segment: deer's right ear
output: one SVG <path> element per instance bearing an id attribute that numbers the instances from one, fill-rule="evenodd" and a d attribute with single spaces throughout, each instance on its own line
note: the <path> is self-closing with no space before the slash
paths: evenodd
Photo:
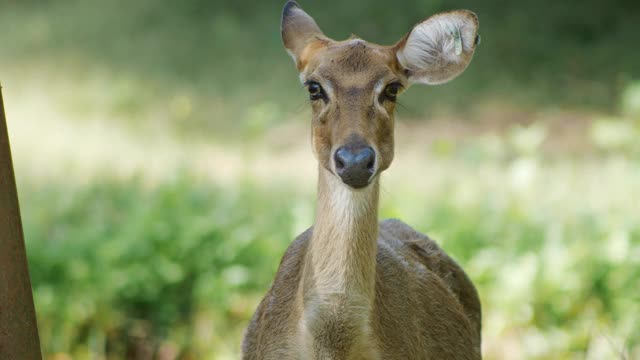
<path id="1" fill-rule="evenodd" d="M 319 39 L 325 39 L 324 35 L 312 17 L 307 14 L 295 1 L 291 0 L 284 5 L 281 22 L 281 33 L 283 44 L 287 51 L 292 57 L 300 69 L 300 62 L 304 49 L 313 41 Z"/>

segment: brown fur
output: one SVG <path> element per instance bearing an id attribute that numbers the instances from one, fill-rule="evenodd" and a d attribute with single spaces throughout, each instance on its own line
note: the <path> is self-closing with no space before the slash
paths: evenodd
<path id="1" fill-rule="evenodd" d="M 325 97 L 313 101 L 312 142 L 319 165 L 318 201 L 315 225 L 297 238 L 285 253 L 272 286 L 258 307 L 247 329 L 242 347 L 243 359 L 480 359 L 481 308 L 476 290 L 462 269 L 433 241 L 398 220 L 386 220 L 378 224 L 379 174 L 390 166 L 393 158 L 393 114 L 395 103 L 383 97 L 385 85 L 397 82 L 408 88 L 410 80 L 395 55 L 407 38 L 390 48 L 356 39 L 337 42 L 324 37 L 312 19 L 291 1 L 283 12 L 283 42 L 294 59 L 304 81 L 315 81 L 323 86 Z M 364 189 L 349 188 L 336 174 L 332 155 L 337 147 L 361 142 L 376 150 L 375 173 Z M 465 62 L 471 59 L 471 54 L 464 54 Z M 458 68 L 465 68 L 466 64 L 455 63 Z"/>
<path id="2" fill-rule="evenodd" d="M 379 228 L 376 276 L 375 281 L 376 293 L 373 317 L 375 343 L 379 345 L 379 359 L 480 359 L 480 342 L 481 312 L 479 298 L 473 285 L 462 269 L 432 240 L 398 220 L 389 219 L 381 222 Z M 296 294 L 300 293 L 300 287 L 303 265 L 313 233 L 312 227 L 295 239 L 283 257 L 273 284 L 258 307 L 246 332 L 243 347 L 244 359 L 301 359 L 296 350 L 298 346 L 296 330 L 302 310 L 297 307 Z M 323 332 L 324 341 L 334 341 L 349 334 L 348 324 L 334 324 Z M 345 354 L 348 343 L 343 340 L 335 345 L 339 350 L 333 359 L 349 359 Z"/>

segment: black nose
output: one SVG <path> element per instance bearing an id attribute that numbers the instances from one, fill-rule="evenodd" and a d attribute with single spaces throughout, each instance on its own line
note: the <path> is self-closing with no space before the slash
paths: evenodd
<path id="1" fill-rule="evenodd" d="M 374 171 L 375 159 L 375 152 L 371 147 L 367 146 L 350 147 L 346 146 L 342 146 L 335 152 L 334 157 L 336 169 L 343 182 L 355 188 L 361 188 L 367 186 L 370 178 Z"/>

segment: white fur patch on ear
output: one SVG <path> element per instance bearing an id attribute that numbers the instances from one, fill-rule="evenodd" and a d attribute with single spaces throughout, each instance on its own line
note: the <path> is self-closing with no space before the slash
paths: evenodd
<path id="1" fill-rule="evenodd" d="M 476 15 L 469 11 L 456 11 L 434 15 L 414 27 L 401 48 L 397 51 L 396 55 L 400 64 L 408 73 L 410 81 L 432 84 L 439 84 L 449 81 L 461 73 L 466 67 L 470 61 L 476 46 L 478 35 L 477 36 L 478 23 Z"/>

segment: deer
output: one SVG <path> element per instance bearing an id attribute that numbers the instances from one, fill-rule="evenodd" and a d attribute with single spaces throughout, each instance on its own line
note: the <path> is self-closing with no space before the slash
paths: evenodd
<path id="1" fill-rule="evenodd" d="M 395 44 L 390 46 L 377 45 L 353 36 L 345 41 L 336 41 L 325 36 L 316 23 L 295 1 L 288 1 L 283 8 L 281 20 L 281 36 L 285 49 L 293 59 L 302 82 L 308 92 L 312 111 L 311 132 L 312 149 L 318 164 L 317 206 L 314 225 L 296 238 L 286 250 L 270 288 L 258 306 L 244 334 L 242 345 L 242 359 L 323 359 L 481 359 L 481 305 L 477 290 L 463 269 L 432 240 L 399 220 L 378 220 L 380 174 L 390 166 L 394 156 L 394 111 L 397 97 L 413 83 L 442 84 L 460 75 L 467 67 L 479 42 L 477 15 L 467 10 L 458 10 L 436 14 L 419 23 Z"/>

